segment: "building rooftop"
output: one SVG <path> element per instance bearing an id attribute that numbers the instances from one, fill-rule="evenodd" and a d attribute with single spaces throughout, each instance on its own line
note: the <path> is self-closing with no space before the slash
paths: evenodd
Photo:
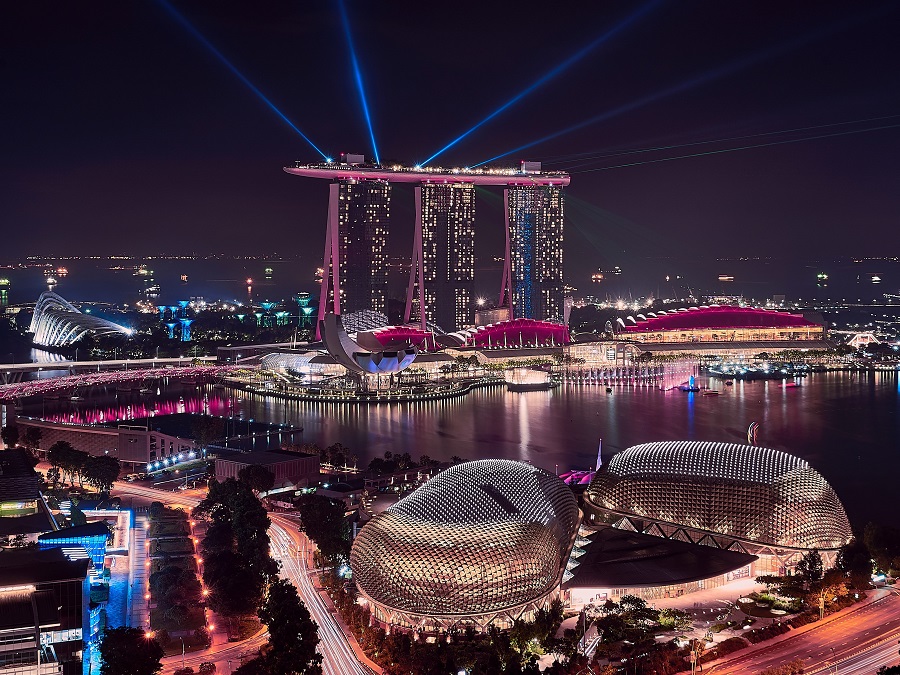
<path id="1" fill-rule="evenodd" d="M 20 448 L 13 448 L 0 452 L 0 502 L 29 500 L 40 499 L 39 477 L 34 468 L 27 450 Z"/>
<path id="2" fill-rule="evenodd" d="M 711 305 L 668 311 L 664 310 L 648 314 L 645 318 L 631 319 L 633 323 L 624 325 L 622 333 L 637 333 L 681 330 L 714 329 L 725 330 L 739 328 L 777 328 L 781 327 L 822 328 L 821 324 L 808 320 L 802 315 L 782 311 L 748 307 Z"/>
<path id="3" fill-rule="evenodd" d="M 110 532 L 109 528 L 105 522 L 98 521 L 83 525 L 70 527 L 50 532 L 45 533 L 39 536 L 38 540 L 42 542 L 62 539 L 94 537 L 101 536 L 109 536 Z"/>
<path id="4" fill-rule="evenodd" d="M 20 586 L 68 580 L 83 580 L 88 574 L 89 559 L 69 560 L 61 548 L 45 550 L 28 549 L 20 550 L 6 550 L 0 553 L 0 578 L 5 586 Z"/>
<path id="5" fill-rule="evenodd" d="M 563 588 L 636 588 L 687 583 L 723 574 L 751 563 L 757 556 L 608 527 L 604 527 L 587 537 L 591 542 L 584 547 L 585 553 L 578 558 L 578 566 L 571 570 L 573 577 L 563 584 Z"/>
<path id="6" fill-rule="evenodd" d="M 467 183 L 490 186 L 549 185 L 566 186 L 570 181 L 570 176 L 563 172 L 524 171 L 510 168 L 452 168 L 391 165 L 329 163 L 309 164 L 298 162 L 292 167 L 284 167 L 284 171 L 292 175 L 333 180 L 378 180 L 395 183 Z"/>
<path id="7" fill-rule="evenodd" d="M 218 460 L 235 462 L 240 464 L 265 466 L 302 459 L 306 459 L 316 456 L 296 452 L 277 450 L 268 450 L 264 451 L 238 452 L 219 453 Z"/>

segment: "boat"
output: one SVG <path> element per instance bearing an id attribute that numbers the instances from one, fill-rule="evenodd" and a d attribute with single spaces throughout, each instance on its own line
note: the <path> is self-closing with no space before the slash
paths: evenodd
<path id="1" fill-rule="evenodd" d="M 704 396 L 717 396 L 721 393 L 717 390 L 709 390 L 702 392 L 703 397 Z"/>
<path id="2" fill-rule="evenodd" d="M 726 380 L 725 383 L 726 386 L 733 386 L 733 384 L 734 384 L 732 380 Z"/>
<path id="3" fill-rule="evenodd" d="M 799 387 L 802 385 L 800 383 L 792 381 L 788 381 L 790 382 L 785 382 L 784 387 L 787 388 L 794 388 Z"/>

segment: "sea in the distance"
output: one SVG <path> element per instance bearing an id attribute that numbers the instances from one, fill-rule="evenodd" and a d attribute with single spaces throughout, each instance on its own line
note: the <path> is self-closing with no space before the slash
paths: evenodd
<path id="1" fill-rule="evenodd" d="M 590 468 L 595 464 L 601 440 L 603 461 L 631 445 L 658 440 L 702 440 L 745 443 L 748 425 L 759 422 L 758 444 L 791 453 L 805 459 L 833 485 L 856 526 L 871 520 L 891 522 L 895 519 L 898 460 L 900 456 L 900 372 L 835 372 L 811 374 L 799 387 L 785 388 L 780 381 L 736 382 L 731 387 L 712 381 L 723 393 L 717 397 L 645 388 L 617 387 L 608 395 L 603 387 L 567 384 L 547 392 L 511 393 L 502 388 L 478 389 L 463 397 L 441 401 L 364 406 L 300 402 L 219 389 L 171 389 L 156 398 L 122 393 L 79 401 L 60 400 L 30 401 L 23 412 L 79 421 L 96 419 L 102 409 L 104 419 L 138 417 L 155 408 L 164 413 L 175 404 L 185 410 L 303 426 L 303 440 L 324 446 L 340 442 L 358 456 L 361 467 L 386 451 L 447 460 L 455 455 L 466 459 L 501 458 L 524 460 L 551 471 Z"/>

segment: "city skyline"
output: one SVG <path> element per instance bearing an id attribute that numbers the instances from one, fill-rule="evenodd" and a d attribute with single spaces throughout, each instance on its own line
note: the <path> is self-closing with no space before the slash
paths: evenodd
<path id="1" fill-rule="evenodd" d="M 544 160 L 545 166 L 579 172 L 571 196 L 591 208 L 568 209 L 567 258 L 576 277 L 641 253 L 725 254 L 755 238 L 819 255 L 841 254 L 847 247 L 814 234 L 858 229 L 884 233 L 879 243 L 858 237 L 851 243 L 862 256 L 896 245 L 890 227 L 896 208 L 890 159 L 897 148 L 897 90 L 889 80 L 897 49 L 887 35 L 897 9 L 883 2 L 861 11 L 836 2 L 817 6 L 815 14 L 798 7 L 756 6 L 753 12 L 723 6 L 635 3 L 619 7 L 578 7 L 556 12 L 547 31 L 538 16 L 480 7 L 473 23 L 464 8 L 448 17 L 399 3 L 379 10 L 351 2 L 346 5 L 358 71 L 369 97 L 365 112 L 360 105 L 338 12 L 328 5 L 271 4 L 265 12 L 244 9 L 236 3 L 113 8 L 93 15 L 59 9 L 51 22 L 34 6 L 16 8 L 2 69 L 10 75 L 8 115 L 13 133 L 2 167 L 5 182 L 0 218 L 8 229 L 7 251 L 23 256 L 34 252 L 27 233 L 41 230 L 46 245 L 65 251 L 101 249 L 152 253 L 171 249 L 174 242 L 148 233 L 176 232 L 183 248 L 204 251 L 213 237 L 219 247 L 247 250 L 240 231 L 252 226 L 260 242 L 294 236 L 321 251 L 322 186 L 301 186 L 278 175 L 278 168 L 294 160 L 317 161 L 318 154 L 185 26 L 181 17 L 323 152 L 353 151 L 397 160 L 448 166 L 475 164 L 496 156 L 498 165 L 514 166 L 521 159 Z M 528 67 L 511 69 L 490 54 L 527 54 Z M 397 208 L 394 229 L 412 232 L 413 208 Z M 500 225 L 503 206 L 485 202 L 478 217 Z M 484 240 L 485 251 L 502 252 L 502 235 Z M 597 172 L 610 166 L 652 162 Z"/>

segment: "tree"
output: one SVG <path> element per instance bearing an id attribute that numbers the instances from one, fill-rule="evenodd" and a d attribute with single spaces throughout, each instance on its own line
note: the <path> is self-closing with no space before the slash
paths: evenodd
<path id="1" fill-rule="evenodd" d="M 7 448 L 17 447 L 20 434 L 17 426 L 11 425 L 5 425 L 0 432 L 0 437 Z"/>
<path id="2" fill-rule="evenodd" d="M 81 478 L 85 466 L 90 458 L 88 453 L 77 450 L 71 444 L 66 441 L 61 440 L 52 444 L 47 452 L 47 459 L 51 465 L 58 468 L 62 473 L 64 478 L 70 482 L 74 482 L 75 478 Z"/>
<path id="3" fill-rule="evenodd" d="M 247 484 L 255 493 L 268 492 L 273 488 L 275 480 L 274 473 L 265 467 L 260 465 L 247 465 L 238 472 L 238 480 Z"/>
<path id="4" fill-rule="evenodd" d="M 225 424 L 224 420 L 214 417 L 202 416 L 194 420 L 192 426 L 192 434 L 201 449 L 205 449 L 211 443 L 224 437 L 225 433 Z"/>
<path id="5" fill-rule="evenodd" d="M 308 536 L 315 541 L 321 553 L 331 564 L 335 565 L 349 557 L 350 545 L 350 536 L 349 527 L 344 517 L 344 503 L 314 494 L 301 495 L 297 503 L 301 518 L 301 527 Z"/>
<path id="6" fill-rule="evenodd" d="M 164 654 L 163 648 L 155 638 L 150 637 L 137 627 L 107 628 L 100 644 L 100 653 L 102 664 L 100 670 L 100 675 L 154 675 L 162 669 L 161 660 Z"/>
<path id="7" fill-rule="evenodd" d="M 60 482 L 61 474 L 59 467 L 52 467 L 46 471 L 46 477 L 51 483 L 53 489 L 55 490 Z"/>
<path id="8" fill-rule="evenodd" d="M 21 438 L 22 444 L 31 451 L 34 451 L 39 448 L 42 438 L 42 430 L 37 427 L 29 427 L 25 431 Z"/>
<path id="9" fill-rule="evenodd" d="M 803 556 L 796 566 L 796 572 L 805 582 L 809 584 L 817 582 L 821 580 L 824 573 L 824 567 L 822 559 L 817 549 L 813 549 Z"/>
<path id="10" fill-rule="evenodd" d="M 263 623 L 267 625 L 269 632 L 269 649 L 262 658 L 269 672 L 275 675 L 318 675 L 322 673 L 322 655 L 316 652 L 316 647 L 320 640 L 317 634 L 317 624 L 313 621 L 307 608 L 300 600 L 295 587 L 288 580 L 278 579 L 269 586 L 268 595 L 258 614 Z"/>
<path id="11" fill-rule="evenodd" d="M 106 455 L 99 456 L 89 456 L 85 462 L 82 472 L 84 480 L 101 492 L 109 492 L 114 482 L 118 477 L 121 470 L 121 464 L 117 458 Z"/>

